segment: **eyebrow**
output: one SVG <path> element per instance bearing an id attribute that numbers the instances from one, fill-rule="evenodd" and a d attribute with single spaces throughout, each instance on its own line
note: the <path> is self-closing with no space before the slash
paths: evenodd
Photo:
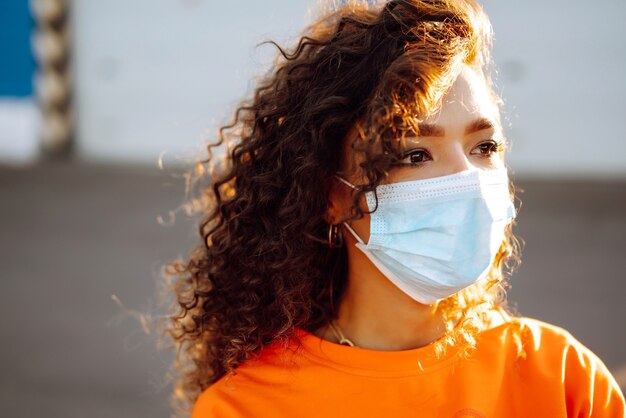
<path id="1" fill-rule="evenodd" d="M 469 134 L 480 131 L 485 130 L 491 129 L 495 129 L 496 126 L 494 121 L 490 119 L 486 118 L 480 118 L 475 120 L 466 127 L 465 134 Z"/>
<path id="2" fill-rule="evenodd" d="M 490 119 L 486 118 L 478 118 L 466 126 L 465 133 L 466 135 L 480 131 L 485 130 L 491 129 L 495 129 L 496 125 L 494 121 Z M 420 123 L 418 126 L 419 131 L 418 135 L 413 136 L 430 137 L 439 137 L 445 135 L 445 129 L 437 125 L 431 124 Z"/>
<path id="3" fill-rule="evenodd" d="M 445 129 L 439 126 L 432 124 L 427 124 L 421 123 L 417 125 L 419 131 L 417 136 L 433 136 L 431 137 L 444 136 L 445 134 Z"/>

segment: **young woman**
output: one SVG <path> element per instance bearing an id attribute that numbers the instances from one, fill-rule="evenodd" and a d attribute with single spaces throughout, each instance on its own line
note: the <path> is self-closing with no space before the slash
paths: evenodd
<path id="1" fill-rule="evenodd" d="M 184 353 L 175 395 L 193 405 L 192 418 L 231 417 L 623 417 L 624 396 L 602 361 L 565 330 L 537 320 L 515 316 L 505 307 L 505 280 L 518 259 L 518 245 L 512 233 L 516 210 L 504 158 L 506 144 L 500 121 L 500 103 L 489 78 L 491 28 L 486 16 L 472 0 L 396 0 L 376 3 L 350 3 L 326 15 L 308 29 L 292 52 L 284 51 L 270 75 L 257 87 L 253 99 L 238 108 L 233 125 L 221 129 L 219 145 L 228 144 L 225 163 L 217 166 L 211 156 L 202 162 L 212 167 L 211 185 L 197 201 L 206 213 L 200 228 L 204 242 L 186 261 L 171 264 L 180 310 L 170 331 Z"/>

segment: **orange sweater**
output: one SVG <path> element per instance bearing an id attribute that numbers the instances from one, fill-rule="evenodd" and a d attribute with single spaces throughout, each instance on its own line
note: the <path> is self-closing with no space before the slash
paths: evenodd
<path id="1" fill-rule="evenodd" d="M 478 337 L 476 349 L 468 359 L 458 355 L 459 351 L 450 348 L 445 356 L 436 360 L 433 344 L 415 349 L 399 351 L 379 351 L 339 345 L 298 328 L 303 345 L 297 352 L 293 343 L 289 349 L 280 349 L 277 344 L 265 347 L 258 359 L 250 360 L 238 367 L 234 376 L 226 375 L 204 391 L 195 402 L 192 418 L 306 417 L 360 417 L 444 417 L 448 418 L 485 417 L 529 418 L 590 417 L 624 418 L 624 397 L 613 377 L 600 359 L 562 328 L 529 318 L 513 318 L 507 322 L 484 331 Z M 523 343 L 525 356 L 517 357 L 516 333 Z"/>

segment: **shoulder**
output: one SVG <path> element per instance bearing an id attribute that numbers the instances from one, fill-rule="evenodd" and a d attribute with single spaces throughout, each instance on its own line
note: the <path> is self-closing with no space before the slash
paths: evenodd
<path id="1" fill-rule="evenodd" d="M 561 379 L 565 383 L 582 379 L 584 374 L 588 378 L 601 377 L 614 381 L 614 379 L 600 358 L 566 329 L 556 325 L 536 319 L 527 317 L 508 317 L 505 323 L 484 332 L 485 345 L 490 345 L 493 350 L 505 348 L 517 353 L 517 362 L 527 370 L 534 368 L 542 368 L 542 374 L 548 378 Z"/>
<path id="2" fill-rule="evenodd" d="M 233 418 L 254 416 L 261 409 L 268 409 L 269 398 L 276 397 L 276 393 L 287 393 L 296 378 L 294 370 L 304 360 L 297 353 L 292 341 L 287 342 L 276 342 L 264 347 L 260 352 L 246 360 L 233 371 L 224 375 L 200 394 L 194 404 L 191 418 L 203 418 L 226 417 Z"/>
<path id="3" fill-rule="evenodd" d="M 510 327 L 518 334 L 524 344 L 525 348 L 531 351 L 553 351 L 558 352 L 573 347 L 577 349 L 587 350 L 569 331 L 559 326 L 533 318 L 525 317 L 516 317 L 511 319 Z"/>
<path id="4" fill-rule="evenodd" d="M 586 349 L 570 332 L 563 328 L 537 319 L 526 317 L 517 317 L 503 314 L 503 316 L 494 321 L 490 327 L 481 333 L 482 346 L 489 345 L 495 349 L 504 347 L 515 347 L 519 357 L 525 358 L 529 355 L 553 355 L 558 356 L 571 347 L 585 351 Z"/>
<path id="5" fill-rule="evenodd" d="M 562 327 L 536 319 L 527 317 L 510 317 L 502 331 L 511 340 L 515 341 L 519 346 L 519 353 L 522 358 L 529 360 L 533 359 L 551 361 L 574 359 L 587 366 L 594 364 L 602 363 L 598 357 L 567 330 Z M 563 362 L 553 363 L 553 365 L 560 364 L 564 367 L 571 366 L 567 361 Z"/>
<path id="6" fill-rule="evenodd" d="M 220 416 L 219 407 L 216 403 L 216 398 L 218 398 L 216 395 L 215 384 L 213 384 L 200 393 L 195 402 L 192 409 L 191 418 L 204 418 L 215 417 Z"/>
<path id="7" fill-rule="evenodd" d="M 252 416 L 253 411 L 246 409 L 255 404 L 254 398 L 257 391 L 249 389 L 254 389 L 249 375 L 240 372 L 245 368 L 239 366 L 236 371 L 225 375 L 201 392 L 194 404 L 191 416 L 191 418 L 205 418 L 228 417 L 237 418 L 242 417 Z"/>
<path id="8" fill-rule="evenodd" d="M 543 379 L 557 380 L 561 382 L 568 410 L 572 416 L 588 417 L 603 416 L 620 417 L 624 416 L 624 397 L 617 382 L 601 359 L 591 350 L 564 328 L 540 320 L 524 317 L 510 319 L 506 327 L 511 338 L 518 340 L 520 347 L 520 360 L 527 368 L 532 368 L 534 373 L 539 373 Z"/>
<path id="9" fill-rule="evenodd" d="M 511 316 L 507 314 L 502 314 L 502 317 L 498 316 L 496 320 L 492 322 L 492 325 L 481 333 L 485 340 L 496 340 L 506 343 L 516 342 L 523 345 L 524 351 L 531 352 L 561 351 L 571 347 L 587 350 L 569 331 L 559 326 L 533 318 L 520 316 Z"/>

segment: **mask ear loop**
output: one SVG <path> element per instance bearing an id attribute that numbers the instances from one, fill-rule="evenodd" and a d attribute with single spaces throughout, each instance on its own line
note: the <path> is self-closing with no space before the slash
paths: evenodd
<path id="1" fill-rule="evenodd" d="M 356 190 L 359 188 L 357 187 L 348 181 L 338 175 L 334 174 L 336 175 L 333 176 L 348 186 Z"/>
<path id="2" fill-rule="evenodd" d="M 363 241 L 349 225 L 348 223 L 344 221 L 343 224 L 352 234 L 359 243 L 363 245 L 366 245 Z"/>
<path id="3" fill-rule="evenodd" d="M 343 224 L 355 238 L 360 244 L 365 245 L 366 245 L 363 240 L 359 237 L 357 233 L 350 227 L 348 223 L 344 221 Z M 357 187 L 348 181 L 337 175 L 334 175 L 336 178 L 345 184 L 353 189 L 358 190 L 358 187 Z"/>

